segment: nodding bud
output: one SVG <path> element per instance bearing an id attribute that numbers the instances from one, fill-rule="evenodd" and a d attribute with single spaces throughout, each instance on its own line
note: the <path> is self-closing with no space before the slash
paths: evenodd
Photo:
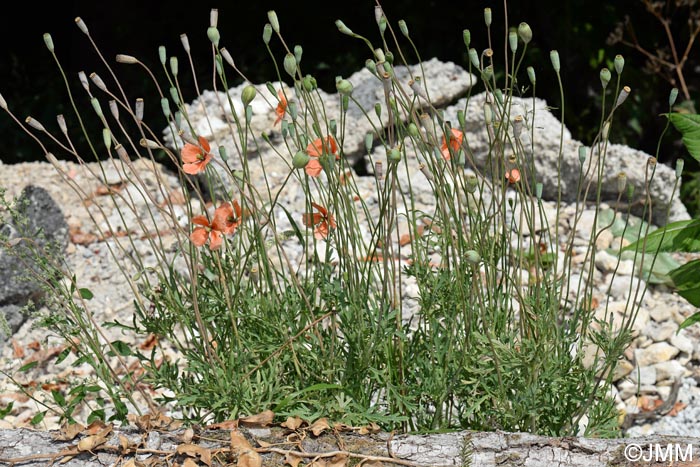
<path id="1" fill-rule="evenodd" d="M 280 32 L 280 28 L 278 18 L 276 12 L 273 10 L 268 10 L 267 15 L 269 23 L 274 31 L 275 32 L 279 34 Z"/>
<path id="2" fill-rule="evenodd" d="M 235 63 L 231 55 L 227 49 L 225 48 L 220 48 L 220 53 L 223 58 L 230 66 L 235 68 Z"/>
<path id="3" fill-rule="evenodd" d="M 491 27 L 490 26 L 492 23 L 492 12 L 490 8 L 485 8 L 484 11 L 484 20 L 487 27 Z"/>
<path id="4" fill-rule="evenodd" d="M 207 30 L 207 36 L 214 46 L 218 47 L 220 38 L 220 34 L 217 27 L 209 27 Z"/>
<path id="5" fill-rule="evenodd" d="M 89 87 L 89 83 L 84 71 L 81 71 L 77 74 L 79 75 L 79 79 L 84 89 L 89 93 L 90 93 Z"/>
<path id="6" fill-rule="evenodd" d="M 346 26 L 342 20 L 339 19 L 335 21 L 335 24 L 339 32 L 350 36 L 354 36 L 354 33 Z"/>
<path id="7" fill-rule="evenodd" d="M 304 151 L 299 151 L 292 157 L 292 164 L 294 168 L 299 169 L 305 168 L 310 160 L 310 156 Z"/>
<path id="8" fill-rule="evenodd" d="M 39 122 L 31 117 L 27 117 L 25 120 L 26 123 L 33 128 L 39 131 L 45 132 L 46 131 L 43 125 Z"/>
<path id="9" fill-rule="evenodd" d="M 365 63 L 365 67 L 373 74 L 376 75 L 377 73 L 376 63 L 372 60 L 371 59 L 367 59 Z"/>
<path id="10" fill-rule="evenodd" d="M 675 104 L 678 94 L 678 89 L 674 87 L 671 91 L 669 97 L 669 107 L 671 107 Z"/>
<path id="11" fill-rule="evenodd" d="M 297 64 L 300 64 L 303 54 L 303 50 L 302 46 L 298 45 L 295 45 L 294 48 L 294 53 Z"/>
<path id="12" fill-rule="evenodd" d="M 90 100 L 94 110 L 98 116 L 102 119 L 103 118 L 103 114 L 100 103 L 99 102 L 96 97 L 92 97 Z"/>
<path id="13" fill-rule="evenodd" d="M 628 96 L 631 91 L 631 88 L 625 85 L 618 96 L 615 106 L 619 106 L 626 100 Z"/>
<path id="14" fill-rule="evenodd" d="M 676 178 L 680 178 L 682 174 L 684 166 L 684 160 L 682 159 L 677 159 L 676 162 L 675 172 Z"/>
<path id="15" fill-rule="evenodd" d="M 67 125 L 65 119 L 65 118 L 62 114 L 58 114 L 56 118 L 57 118 L 57 122 L 59 126 L 59 127 L 64 135 L 67 135 Z"/>
<path id="16" fill-rule="evenodd" d="M 84 34 L 89 35 L 89 32 L 87 27 L 85 23 L 80 17 L 76 17 L 74 21 L 78 27 Z"/>
<path id="17" fill-rule="evenodd" d="M 609 69 L 607 68 L 602 68 L 600 72 L 600 79 L 603 89 L 607 89 L 606 88 L 611 78 L 611 73 Z"/>
<path id="18" fill-rule="evenodd" d="M 293 78 L 295 78 L 297 69 L 297 65 L 295 56 L 291 53 L 287 53 L 284 58 L 283 65 L 286 72 Z"/>
<path id="19" fill-rule="evenodd" d="M 218 9 L 213 8 L 210 12 L 210 26 L 216 28 L 218 25 Z"/>
<path id="20" fill-rule="evenodd" d="M 543 189 L 543 183 L 541 182 L 537 182 L 535 186 L 536 197 L 539 201 L 540 200 L 542 199 Z"/>
<path id="21" fill-rule="evenodd" d="M 617 176 L 617 189 L 619 194 L 623 193 L 625 189 L 627 181 L 627 177 L 625 173 L 624 172 L 620 172 Z"/>
<path id="22" fill-rule="evenodd" d="M 403 20 L 399 20 L 398 23 L 400 30 L 405 37 L 408 38 L 409 38 L 409 33 L 408 28 L 406 22 L 402 19 Z"/>
<path id="23" fill-rule="evenodd" d="M 117 54 L 116 59 L 117 62 L 121 63 L 130 64 L 134 64 L 138 63 L 138 60 L 134 57 L 130 55 L 122 54 Z"/>
<path id="24" fill-rule="evenodd" d="M 522 131 L 523 125 L 523 120 L 524 120 L 522 115 L 517 115 L 514 120 L 513 124 L 513 128 L 514 136 L 517 138 L 519 138 Z"/>
<path id="25" fill-rule="evenodd" d="M 482 79 L 485 81 L 489 81 L 493 78 L 494 74 L 492 65 L 489 65 L 483 69 L 481 75 Z"/>
<path id="26" fill-rule="evenodd" d="M 518 37 L 516 32 L 514 31 L 510 31 L 508 37 L 509 43 L 509 47 L 514 54 L 517 50 L 518 44 Z"/>
<path id="27" fill-rule="evenodd" d="M 103 138 L 103 142 L 106 148 L 111 148 L 112 144 L 112 138 L 111 131 L 107 128 L 103 128 L 102 134 Z"/>
<path id="28" fill-rule="evenodd" d="M 382 181 L 383 177 L 383 166 L 382 161 L 377 161 L 376 160 L 374 169 L 375 177 L 378 181 Z"/>
<path id="29" fill-rule="evenodd" d="M 478 53 L 475 48 L 471 48 L 468 52 L 468 53 L 471 65 L 477 69 L 481 68 L 480 67 Z"/>
<path id="30" fill-rule="evenodd" d="M 266 45 L 270 42 L 272 35 L 273 29 L 272 31 L 272 26 L 268 23 L 267 22 L 264 26 L 263 33 L 263 40 Z"/>
<path id="31" fill-rule="evenodd" d="M 0 96 L 0 108 L 5 109 L 3 110 L 8 110 L 8 107 L 6 101 L 2 95 L 1 93 Z"/>
<path id="32" fill-rule="evenodd" d="M 48 50 L 52 53 L 54 52 L 54 45 L 51 34 L 47 33 L 46 32 L 43 36 L 44 41 L 46 46 Z"/>
<path id="33" fill-rule="evenodd" d="M 536 77 L 535 70 L 532 66 L 528 66 L 527 69 L 527 74 L 530 81 L 533 86 L 536 84 Z"/>
<path id="34" fill-rule="evenodd" d="M 550 53 L 550 58 L 553 68 L 556 73 L 560 73 L 560 60 L 558 52 L 559 51 L 553 50 Z"/>
<path id="35" fill-rule="evenodd" d="M 401 151 L 397 148 L 392 148 L 389 152 L 387 157 L 389 161 L 389 162 L 394 163 L 400 162 L 401 160 Z"/>
<path id="36" fill-rule="evenodd" d="M 190 46 L 188 36 L 185 34 L 181 34 L 180 36 L 181 42 L 186 53 L 189 54 L 190 52 Z"/>
<path id="37" fill-rule="evenodd" d="M 161 99 L 161 106 L 163 113 L 166 118 L 169 118 L 171 114 L 170 106 L 169 104 L 169 100 L 165 97 Z"/>
<path id="38" fill-rule="evenodd" d="M 521 22 L 518 27 L 517 33 L 521 40 L 527 45 L 532 39 L 533 34 L 531 29 L 529 25 L 525 22 Z"/>
<path id="39" fill-rule="evenodd" d="M 152 140 L 144 138 L 141 138 L 139 142 L 140 146 L 151 149 L 159 149 L 161 146 L 156 142 Z"/>
<path id="40" fill-rule="evenodd" d="M 419 78 L 414 79 L 411 79 L 408 84 L 416 96 L 418 96 L 424 99 L 424 100 L 428 100 L 427 94 L 426 93 L 423 87 L 421 86 Z"/>
<path id="41" fill-rule="evenodd" d="M 472 265 L 477 265 L 481 262 L 481 258 L 478 252 L 474 250 L 467 250 L 464 255 L 466 255 L 464 257 L 467 262 L 468 263 Z"/>
<path id="42" fill-rule="evenodd" d="M 253 101 L 257 94 L 256 88 L 252 85 L 246 85 L 242 91 L 241 96 L 242 104 L 246 107 Z"/>
<path id="43" fill-rule="evenodd" d="M 136 99 L 135 108 L 135 114 L 136 118 L 139 122 L 143 120 L 144 112 L 144 101 L 141 97 Z"/>
<path id="44" fill-rule="evenodd" d="M 171 72 L 173 76 L 177 76 L 178 74 L 178 60 L 176 56 L 172 56 L 169 61 L 170 65 Z"/>
<path id="45" fill-rule="evenodd" d="M 469 29 L 464 29 L 463 32 L 463 40 L 466 48 L 469 49 L 470 44 L 471 40 L 471 36 L 470 31 Z"/>
<path id="46" fill-rule="evenodd" d="M 94 72 L 90 74 L 90 78 L 93 83 L 101 90 L 106 92 L 107 90 L 106 86 L 102 79 Z"/>
<path id="47" fill-rule="evenodd" d="M 336 88 L 339 93 L 339 94 L 348 96 L 352 93 L 353 89 L 353 85 L 348 81 L 344 79 L 342 79 L 336 82 Z"/>
<path id="48" fill-rule="evenodd" d="M 110 100 L 109 103 L 110 112 L 115 120 L 119 120 L 119 111 L 116 100 Z"/>
<path id="49" fill-rule="evenodd" d="M 166 62 L 167 56 L 166 50 L 165 46 L 159 46 L 158 52 L 159 54 L 159 58 L 162 65 L 164 66 Z"/>
<path id="50" fill-rule="evenodd" d="M 579 146 L 578 151 L 578 157 L 581 164 L 583 164 L 585 162 L 587 155 L 587 148 L 584 146 Z"/>
<path id="51" fill-rule="evenodd" d="M 623 57 L 624 56 L 617 54 L 614 60 L 614 66 L 616 71 L 618 75 L 622 75 L 621 74 L 624 68 L 624 65 L 625 61 Z"/>

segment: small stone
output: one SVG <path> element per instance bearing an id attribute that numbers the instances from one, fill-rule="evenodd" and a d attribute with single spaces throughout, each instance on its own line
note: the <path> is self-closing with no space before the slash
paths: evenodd
<path id="1" fill-rule="evenodd" d="M 643 367 L 670 360 L 678 354 L 679 350 L 666 342 L 660 342 L 652 344 L 646 348 L 636 350 L 635 353 L 636 362 L 638 366 Z"/>
<path id="2" fill-rule="evenodd" d="M 694 352 L 695 346 L 691 340 L 687 335 L 685 329 L 678 334 L 673 333 L 670 338 L 670 343 L 681 352 L 690 355 Z"/>
<path id="3" fill-rule="evenodd" d="M 596 240 L 596 248 L 600 251 L 605 250 L 609 248 L 612 242 L 614 237 L 610 230 L 605 230 L 600 232 Z"/>
<path id="4" fill-rule="evenodd" d="M 613 374 L 613 381 L 618 381 L 630 374 L 635 367 L 629 361 L 625 360 L 618 361 Z"/>
<path id="5" fill-rule="evenodd" d="M 656 364 L 651 367 L 656 369 L 656 377 L 657 381 L 674 380 L 680 377 L 686 373 L 686 369 L 679 361 L 675 360 L 668 360 L 670 361 L 661 362 Z"/>
<path id="6" fill-rule="evenodd" d="M 653 366 L 645 366 L 636 368 L 630 373 L 630 380 L 635 383 L 638 383 L 642 385 L 653 385 L 657 382 L 657 377 L 656 368 Z"/>
<path id="7" fill-rule="evenodd" d="M 637 391 L 637 385 L 629 380 L 624 380 L 617 385 L 619 392 L 621 398 L 626 401 L 635 395 Z"/>
<path id="8" fill-rule="evenodd" d="M 672 319 L 673 315 L 673 311 L 672 307 L 666 306 L 662 304 L 657 303 L 658 306 L 653 307 L 650 311 L 650 315 L 653 320 L 659 323 Z"/>
<path id="9" fill-rule="evenodd" d="M 664 322 L 659 324 L 653 321 L 649 321 L 649 322 L 643 331 L 644 334 L 652 339 L 657 342 L 665 341 L 672 337 L 677 328 L 675 324 L 671 322 Z"/>

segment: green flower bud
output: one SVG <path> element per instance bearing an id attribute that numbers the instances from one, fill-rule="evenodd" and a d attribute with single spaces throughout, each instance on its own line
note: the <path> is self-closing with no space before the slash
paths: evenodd
<path id="1" fill-rule="evenodd" d="M 467 192 L 472 194 L 475 193 L 478 188 L 478 179 L 476 175 L 472 174 L 468 174 L 466 178 L 466 187 L 465 187 Z"/>
<path id="2" fill-rule="evenodd" d="M 380 29 L 380 34 L 383 36 L 385 32 L 387 25 L 387 20 L 386 16 L 382 15 L 378 23 L 379 31 Z"/>
<path id="3" fill-rule="evenodd" d="M 504 101 L 503 98 L 503 94 L 502 90 L 497 88 L 497 89 L 494 90 L 494 95 L 497 101 L 500 105 L 503 105 Z"/>
<path id="4" fill-rule="evenodd" d="M 492 23 L 492 12 L 490 8 L 485 8 L 484 11 L 484 20 L 487 27 L 491 27 L 490 26 Z"/>
<path id="5" fill-rule="evenodd" d="M 385 55 L 386 59 L 386 60 L 389 64 L 393 64 L 394 60 L 394 56 L 392 52 L 391 51 L 387 51 Z"/>
<path id="6" fill-rule="evenodd" d="M 46 32 L 43 36 L 44 41 L 46 46 L 48 50 L 52 53 L 54 52 L 54 45 L 51 34 L 47 33 Z"/>
<path id="7" fill-rule="evenodd" d="M 348 81 L 344 79 L 342 79 L 336 82 L 336 88 L 338 92 L 342 95 L 348 96 L 352 93 L 353 89 L 353 85 Z"/>
<path id="8" fill-rule="evenodd" d="M 269 23 L 274 31 L 279 34 L 280 30 L 280 28 L 278 18 L 275 11 L 271 10 L 267 12 L 267 14 Z"/>
<path id="9" fill-rule="evenodd" d="M 380 120 L 381 122 L 381 113 L 382 109 L 381 104 L 377 102 L 376 104 L 375 102 L 375 113 Z"/>
<path id="10" fill-rule="evenodd" d="M 550 53 L 550 58 L 553 68 L 556 73 L 560 73 L 560 60 L 558 52 L 559 51 L 553 50 Z"/>
<path id="11" fill-rule="evenodd" d="M 102 134 L 103 136 L 103 141 L 106 148 L 111 148 L 112 144 L 111 131 L 107 128 L 103 128 Z"/>
<path id="12" fill-rule="evenodd" d="M 263 40 L 266 45 L 270 42 L 272 34 L 272 26 L 268 23 L 264 25 L 263 34 Z"/>
<path id="13" fill-rule="evenodd" d="M 342 20 L 339 19 L 335 21 L 335 24 L 338 30 L 343 34 L 351 36 L 354 36 L 354 33 L 344 24 Z"/>
<path id="14" fill-rule="evenodd" d="M 295 45 L 294 48 L 294 54 L 297 64 L 298 64 L 301 62 L 303 51 L 302 47 L 299 45 Z"/>
<path id="15" fill-rule="evenodd" d="M 246 85 L 242 91 L 241 96 L 242 104 L 246 107 L 253 101 L 257 94 L 256 88 L 252 85 Z"/>
<path id="16" fill-rule="evenodd" d="M 616 71 L 618 75 L 622 75 L 621 74 L 623 70 L 625 61 L 623 57 L 624 56 L 617 54 L 614 60 L 614 66 Z"/>
<path id="17" fill-rule="evenodd" d="M 221 145 L 218 149 L 219 149 L 219 155 L 222 160 L 222 161 L 226 162 L 228 159 L 228 155 L 225 146 Z"/>
<path id="18" fill-rule="evenodd" d="M 159 57 L 160 61 L 163 66 L 165 65 L 167 56 L 166 54 L 166 50 L 165 46 L 159 46 Z"/>
<path id="19" fill-rule="evenodd" d="M 293 102 L 288 102 L 288 106 L 287 109 L 294 122 L 297 119 L 298 115 L 298 107 L 296 102 L 292 101 Z"/>
<path id="20" fill-rule="evenodd" d="M 373 146 L 373 134 L 369 131 L 365 136 L 364 143 L 365 141 L 365 148 L 367 153 L 370 153 Z"/>
<path id="21" fill-rule="evenodd" d="M 473 265 L 477 265 L 481 262 L 481 258 L 478 252 L 474 250 L 469 250 L 465 252 L 465 256 L 464 258 L 468 263 Z"/>
<path id="22" fill-rule="evenodd" d="M 305 167 L 309 163 L 310 157 L 306 152 L 302 151 L 298 151 L 293 157 L 292 162 L 293 167 L 297 169 L 301 169 Z"/>
<path id="23" fill-rule="evenodd" d="M 516 32 L 514 31 L 510 31 L 508 36 L 509 44 L 511 50 L 514 54 L 517 50 L 518 44 L 518 36 Z"/>
<path id="24" fill-rule="evenodd" d="M 634 196 L 635 186 L 634 184 L 628 184 L 627 187 L 627 195 L 629 200 L 632 200 Z"/>
<path id="25" fill-rule="evenodd" d="M 678 94 L 678 89 L 674 87 L 671 91 L 669 97 L 669 107 L 673 107 L 674 103 L 675 104 Z"/>
<path id="26" fill-rule="evenodd" d="M 607 68 L 602 68 L 600 72 L 600 78 L 601 84 L 604 90 L 606 88 L 611 78 L 611 73 L 609 69 Z"/>
<path id="27" fill-rule="evenodd" d="M 518 34 L 522 41 L 527 45 L 532 39 L 532 35 L 533 35 L 532 31 L 530 27 L 527 23 L 523 22 L 521 22 L 518 27 Z"/>
<path id="28" fill-rule="evenodd" d="M 537 182 L 535 186 L 535 189 L 536 197 L 539 201 L 540 200 L 542 199 L 543 189 L 543 185 L 541 182 Z"/>
<path id="29" fill-rule="evenodd" d="M 585 161 L 587 156 L 587 148 L 584 146 L 579 146 L 578 151 L 578 157 L 581 164 L 582 166 Z"/>
<path id="30" fill-rule="evenodd" d="M 472 48 L 468 50 L 468 55 L 471 63 L 474 68 L 479 69 L 480 65 L 479 61 L 478 52 L 473 48 Z"/>
<path id="31" fill-rule="evenodd" d="M 169 100 L 165 97 L 161 99 L 161 106 L 163 113 L 166 118 L 169 118 L 171 114 L 170 106 L 169 104 Z"/>
<path id="32" fill-rule="evenodd" d="M 178 60 L 176 56 L 172 56 L 171 58 L 170 56 L 170 66 L 171 72 L 173 76 L 177 76 L 178 74 Z"/>
<path id="33" fill-rule="evenodd" d="M 371 59 L 367 59 L 365 62 L 365 67 L 374 75 L 378 74 L 377 73 L 376 63 L 372 60 Z"/>
<path id="34" fill-rule="evenodd" d="M 464 29 L 463 32 L 463 40 L 466 48 L 469 49 L 470 44 L 471 40 L 471 36 L 470 31 L 469 29 Z"/>
<path id="35" fill-rule="evenodd" d="M 246 123 L 249 124 L 252 120 L 252 108 L 251 106 L 247 106 L 245 109 L 245 111 Z"/>
<path id="36" fill-rule="evenodd" d="M 483 80 L 488 82 L 489 81 L 493 78 L 493 65 L 489 65 L 483 69 L 481 75 L 481 76 Z"/>
<path id="37" fill-rule="evenodd" d="M 398 23 L 400 30 L 405 37 L 408 38 L 409 38 L 409 33 L 406 22 L 403 20 L 399 20 Z"/>
<path id="38" fill-rule="evenodd" d="M 601 136 L 602 141 L 604 142 L 608 140 L 609 133 L 610 127 L 610 122 L 608 121 L 603 124 L 603 126 Z"/>
<path id="39" fill-rule="evenodd" d="M 416 138 L 418 138 L 420 134 L 418 128 L 415 124 L 416 123 L 410 123 L 408 126 L 408 133 L 411 137 Z"/>
<path id="40" fill-rule="evenodd" d="M 316 79 L 312 76 L 310 75 L 306 75 L 303 80 L 303 85 L 305 89 L 307 92 L 311 92 L 317 88 L 317 83 Z"/>
<path id="41" fill-rule="evenodd" d="M 536 76 L 534 68 L 532 66 L 528 66 L 527 69 L 527 74 L 530 81 L 533 86 L 536 84 Z"/>
<path id="42" fill-rule="evenodd" d="M 180 101 L 178 91 L 175 87 L 171 87 L 170 89 L 170 93 L 173 100 L 176 105 L 180 105 Z"/>
<path id="43" fill-rule="evenodd" d="M 284 58 L 283 65 L 286 72 L 293 78 L 295 78 L 297 69 L 297 65 L 295 56 L 291 53 L 287 53 Z"/>
<path id="44" fill-rule="evenodd" d="M 676 164 L 675 171 L 676 178 L 681 178 L 684 166 L 684 160 L 680 158 L 676 160 Z"/>
<path id="45" fill-rule="evenodd" d="M 393 148 L 389 151 L 388 156 L 388 160 L 392 163 L 396 163 L 400 161 L 401 159 L 401 153 L 399 149 L 397 148 Z"/>
<path id="46" fill-rule="evenodd" d="M 345 94 L 341 94 L 341 107 L 344 112 L 348 110 L 349 106 L 349 95 Z"/>
<path id="47" fill-rule="evenodd" d="M 457 117 L 459 124 L 461 128 L 465 128 L 466 126 L 466 122 L 465 117 L 464 110 L 461 109 L 457 111 Z"/>
<path id="48" fill-rule="evenodd" d="M 217 47 L 218 47 L 220 38 L 220 34 L 217 27 L 209 27 L 207 30 L 207 35 L 210 41 Z"/>
<path id="49" fill-rule="evenodd" d="M 618 193 L 622 194 L 624 192 L 626 185 L 627 181 L 627 177 L 625 173 L 624 172 L 620 172 L 617 176 L 617 187 Z"/>

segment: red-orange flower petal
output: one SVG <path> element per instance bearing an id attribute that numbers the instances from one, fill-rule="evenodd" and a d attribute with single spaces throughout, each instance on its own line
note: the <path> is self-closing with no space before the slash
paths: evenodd
<path id="1" fill-rule="evenodd" d="M 520 171 L 517 169 L 513 169 L 511 170 L 506 172 L 505 177 L 509 182 L 510 184 L 514 184 L 518 182 L 520 180 L 521 176 Z"/>
<path id="2" fill-rule="evenodd" d="M 307 145 L 306 151 L 309 156 L 314 157 L 320 157 L 324 152 L 324 151 L 330 154 L 337 155 L 338 148 L 337 143 L 333 137 L 330 135 L 325 138 L 318 138 L 312 142 Z"/>
<path id="3" fill-rule="evenodd" d="M 208 141 L 204 137 L 200 136 L 199 138 L 200 146 L 195 145 L 190 143 L 186 143 L 181 151 L 181 155 L 183 162 L 183 170 L 185 173 L 193 175 L 201 172 L 205 170 L 206 166 L 210 161 L 212 157 L 210 153 L 210 146 Z"/>
<path id="4" fill-rule="evenodd" d="M 210 239 L 209 246 L 211 250 L 218 250 L 221 246 L 223 239 L 222 233 L 216 230 L 212 230 L 210 233 L 209 238 Z"/>
<path id="5" fill-rule="evenodd" d="M 194 229 L 190 236 L 190 240 L 194 243 L 195 246 L 200 247 L 205 244 L 207 240 L 209 235 L 207 231 L 204 228 L 201 227 Z"/>
<path id="6" fill-rule="evenodd" d="M 310 159 L 305 167 L 305 171 L 309 176 L 314 177 L 318 177 L 321 173 L 323 169 L 321 163 L 316 159 Z"/>
<path id="7" fill-rule="evenodd" d="M 442 139 L 441 150 L 441 154 L 445 160 L 450 160 L 451 156 L 450 150 L 455 153 L 460 150 L 463 140 L 464 136 L 463 132 L 457 129 L 452 128 L 449 142 L 449 147 L 444 135 Z"/>
<path id="8" fill-rule="evenodd" d="M 201 216 L 196 216 L 192 218 L 192 223 L 203 226 L 208 227 L 210 224 L 206 216 L 199 215 Z"/>
<path id="9" fill-rule="evenodd" d="M 283 119 L 287 108 L 288 102 L 282 90 L 278 91 L 279 102 L 275 110 L 277 117 L 274 123 L 276 125 Z"/>

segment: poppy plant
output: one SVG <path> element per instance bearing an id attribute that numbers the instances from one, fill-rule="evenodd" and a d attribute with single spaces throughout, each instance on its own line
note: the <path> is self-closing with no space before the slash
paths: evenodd
<path id="1" fill-rule="evenodd" d="M 279 102 L 275 110 L 277 116 L 274 125 L 278 125 L 283 118 L 286 112 L 288 102 L 281 88 L 278 93 Z"/>
<path id="2" fill-rule="evenodd" d="M 334 218 L 332 214 L 328 213 L 327 209 L 320 205 L 312 202 L 312 206 L 319 212 L 313 213 L 306 213 L 303 217 L 303 224 L 308 227 L 314 227 L 314 234 L 315 238 L 325 240 L 328 236 L 330 229 L 334 229 L 337 226 Z"/>
<path id="3" fill-rule="evenodd" d="M 200 135 L 199 140 L 200 145 L 199 146 L 186 142 L 181 152 L 183 163 L 183 171 L 188 174 L 193 175 L 200 173 L 205 170 L 212 157 L 210 151 L 211 149 L 208 141 Z"/>
<path id="4" fill-rule="evenodd" d="M 329 135 L 325 138 L 318 138 L 307 145 L 306 152 L 309 156 L 317 159 L 311 159 L 305 167 L 305 171 L 309 176 L 318 177 L 322 171 L 322 167 L 320 162 L 317 158 L 321 157 L 324 154 L 334 154 L 338 159 L 338 148 L 337 143 L 333 137 Z"/>
<path id="5" fill-rule="evenodd" d="M 214 213 L 213 219 L 210 223 L 206 216 L 196 216 L 192 219 L 192 223 L 199 226 L 194 229 L 190 236 L 190 240 L 198 247 L 203 246 L 209 239 L 209 246 L 211 250 L 216 250 L 220 248 L 223 240 L 223 235 L 228 235 L 233 234 L 242 222 L 242 211 L 238 202 L 234 200 L 233 205 L 230 203 L 223 204 L 216 209 Z"/>
<path id="6" fill-rule="evenodd" d="M 452 128 L 450 138 L 448 144 L 444 135 L 442 139 L 441 150 L 441 154 L 445 160 L 451 160 L 451 151 L 456 153 L 461 147 L 463 140 L 464 136 L 463 132 L 457 129 Z"/>

